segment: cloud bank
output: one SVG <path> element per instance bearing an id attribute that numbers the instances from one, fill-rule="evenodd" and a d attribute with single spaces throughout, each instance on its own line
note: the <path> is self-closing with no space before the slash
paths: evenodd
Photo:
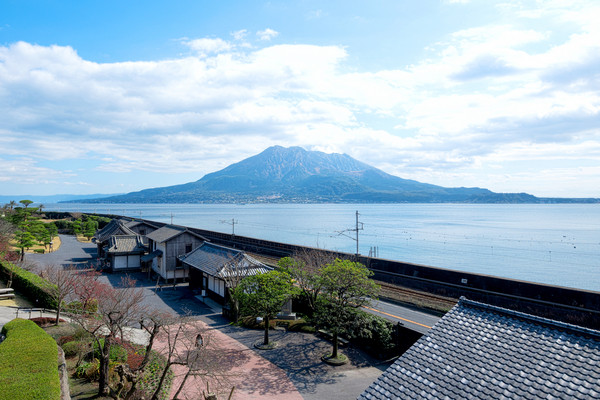
<path id="1" fill-rule="evenodd" d="M 399 176 L 447 186 L 482 186 L 498 191 L 526 191 L 542 196 L 600 196 L 600 44 L 599 9 L 596 5 L 579 8 L 556 2 L 545 8 L 512 10 L 520 19 L 530 21 L 551 20 L 557 27 L 569 27 L 568 34 L 513 24 L 484 25 L 455 32 L 427 48 L 427 56 L 416 63 L 391 70 L 361 71 L 349 65 L 350 50 L 341 45 L 269 44 L 279 33 L 269 28 L 255 33 L 262 46 L 246 44 L 247 30 L 234 31 L 229 38 L 180 39 L 183 55 L 173 59 L 139 62 L 97 63 L 82 59 L 74 48 L 19 42 L 0 47 L 0 106 L 4 114 L 0 124 L 0 182 L 20 184 L 36 181 L 66 185 L 101 173 L 195 174 L 197 178 L 277 144 L 331 152 L 343 152 Z M 59 166 L 61 159 L 78 167 L 65 169 Z M 122 191 L 107 183 L 101 192 Z M 146 183 L 132 191 L 152 186 Z"/>

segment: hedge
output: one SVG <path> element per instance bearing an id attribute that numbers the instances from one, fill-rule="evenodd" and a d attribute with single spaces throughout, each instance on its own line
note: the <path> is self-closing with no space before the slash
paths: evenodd
<path id="1" fill-rule="evenodd" d="M 56 301 L 48 293 L 44 288 L 49 287 L 50 283 L 34 273 L 25 270 L 13 264 L 6 262 L 0 262 L 0 273 L 4 279 L 9 279 L 11 269 L 13 270 L 12 287 L 20 292 L 37 306 L 50 309 L 56 309 L 57 307 Z"/>
<path id="2" fill-rule="evenodd" d="M 0 345 L 0 400 L 29 399 L 52 400 L 61 398 L 61 393 L 58 369 L 58 356 L 57 343 L 46 332 L 31 321 L 22 319 L 15 319 L 4 325 L 2 332 L 7 337 Z"/>

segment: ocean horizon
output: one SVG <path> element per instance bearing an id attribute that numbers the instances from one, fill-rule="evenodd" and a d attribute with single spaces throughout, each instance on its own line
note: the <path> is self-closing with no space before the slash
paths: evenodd
<path id="1" fill-rule="evenodd" d="M 356 252 L 356 213 L 358 210 L 358 248 L 360 254 L 448 269 L 594 291 L 600 291 L 600 204 L 325 204 L 105 204 L 59 203 L 45 205 L 46 211 L 63 211 L 121 215 L 274 241 L 352 253 Z"/>

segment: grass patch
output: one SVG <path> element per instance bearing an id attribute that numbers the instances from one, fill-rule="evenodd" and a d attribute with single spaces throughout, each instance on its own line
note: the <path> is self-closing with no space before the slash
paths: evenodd
<path id="1" fill-rule="evenodd" d="M 27 399 L 60 399 L 61 392 L 57 365 L 58 351 L 56 342 L 45 332 L 32 321 L 20 319 L 15 319 L 5 325 L 2 331 L 7 337 L 0 345 L 0 395 L 0 400 Z"/>

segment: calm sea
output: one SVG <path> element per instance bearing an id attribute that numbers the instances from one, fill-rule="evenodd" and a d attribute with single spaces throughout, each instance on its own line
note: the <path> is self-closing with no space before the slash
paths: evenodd
<path id="1" fill-rule="evenodd" d="M 378 257 L 458 270 L 563 286 L 600 291 L 600 204 L 523 205 L 487 204 L 299 204 L 215 204 L 47 204 L 46 210 L 108 213 L 135 217 L 222 232 L 288 243 L 356 253 L 356 210 L 359 213 L 358 247 L 362 255 L 377 251 Z"/>

